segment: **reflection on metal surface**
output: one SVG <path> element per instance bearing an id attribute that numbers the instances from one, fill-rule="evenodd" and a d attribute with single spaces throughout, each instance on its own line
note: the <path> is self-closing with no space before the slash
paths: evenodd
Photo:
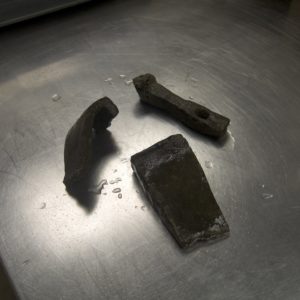
<path id="1" fill-rule="evenodd" d="M 0 0 L 0 27 L 18 22 L 38 16 L 70 7 L 81 3 L 91 1 L 89 0 L 50 0 L 46 1 L 34 0 L 28 0 L 24 1 L 16 0 Z"/>
<path id="2" fill-rule="evenodd" d="M 150 1 L 127 0 L 106 2 L 67 16 L 53 16 L 53 21 L 32 23 L 1 31 L 0 71 L 0 206 L 0 249 L 1 257 L 21 299 L 180 299 L 298 299 L 300 279 L 299 235 L 300 151 L 299 131 L 300 89 L 300 25 L 295 0 L 288 6 L 284 2 L 236 0 L 223 2 L 215 1 L 180 0 Z M 231 228 L 231 238 L 220 243 L 200 248 L 187 255 L 181 253 L 145 199 L 134 180 L 128 157 L 175 133 L 184 134 L 202 165 L 205 160 L 213 161 L 215 167 L 207 172 L 208 181 Z M 89 212 L 67 194 L 63 184 L 63 145 L 67 131 L 87 105 L 106 95 L 116 100 L 121 113 L 109 129 L 118 147 L 115 152 L 101 161 L 95 184 L 105 178 L 109 181 L 121 177 L 118 187 L 122 190 L 122 201 L 112 191 L 117 185 L 105 185 L 105 194 L 96 195 L 94 208 Z M 180 96 L 191 95 L 200 103 L 227 115 L 232 121 L 230 129 L 236 141 L 233 152 L 229 136 L 220 143 L 214 143 L 162 115 L 140 106 L 138 97 L 132 85 L 126 86 L 120 74 L 129 78 L 150 71 L 158 75 L 160 81 Z M 54 103 L 50 97 L 55 93 L 63 98 Z M 262 193 L 274 194 L 273 198 L 264 201 Z M 103 81 L 109 76 L 113 78 L 113 86 Z M 199 82 L 191 82 L 190 77 L 196 78 Z M 39 209 L 45 201 L 47 207 Z"/>

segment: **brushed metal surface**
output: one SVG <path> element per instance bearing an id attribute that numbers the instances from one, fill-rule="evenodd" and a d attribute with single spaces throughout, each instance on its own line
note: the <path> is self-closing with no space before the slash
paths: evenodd
<path id="1" fill-rule="evenodd" d="M 0 62 L 0 206 L 0 249 L 1 257 L 21 299 L 273 299 L 300 299 L 300 293 L 300 138 L 300 35 L 299 2 L 243 1 L 154 0 L 150 1 L 127 0 L 106 2 L 77 10 L 71 14 L 58 14 L 0 31 Z M 215 196 L 231 228 L 231 236 L 226 240 L 186 253 L 181 252 L 144 198 L 133 178 L 128 158 L 133 154 L 172 134 L 181 133 L 186 137 L 203 167 Z M 64 141 L 67 131 L 84 109 L 94 101 L 106 95 L 118 105 L 121 114 L 113 121 L 98 165 L 97 180 L 120 177 L 123 181 L 105 186 L 104 195 L 89 197 L 90 206 L 85 208 L 67 194 L 62 181 L 64 174 L 63 155 Z M 186 98 L 193 97 L 195 101 L 232 119 L 227 139 L 221 143 L 216 143 L 190 130 L 163 114 L 140 105 L 133 85 L 124 81 L 147 72 L 155 74 L 159 81 L 174 92 Z M 121 200 L 112 190 L 118 187 L 123 191 Z"/>
<path id="2" fill-rule="evenodd" d="M 84 2 L 91 0 L 0 0 L 0 27 L 9 25 L 15 23 L 38 16 L 42 15 L 69 7 Z"/>

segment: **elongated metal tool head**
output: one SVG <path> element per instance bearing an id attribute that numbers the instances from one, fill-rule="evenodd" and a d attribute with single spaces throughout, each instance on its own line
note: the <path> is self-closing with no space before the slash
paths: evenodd
<path id="1" fill-rule="evenodd" d="M 172 92 L 157 82 L 155 77 L 151 74 L 144 74 L 133 79 L 133 82 L 142 102 L 149 104 L 162 110 L 192 129 L 200 133 L 213 137 L 218 138 L 224 135 L 230 122 L 228 118 L 210 110 L 207 108 L 193 101 L 183 99 Z"/>

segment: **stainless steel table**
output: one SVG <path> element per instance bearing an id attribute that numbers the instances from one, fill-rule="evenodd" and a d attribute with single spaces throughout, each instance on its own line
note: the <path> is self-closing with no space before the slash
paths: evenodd
<path id="1" fill-rule="evenodd" d="M 300 299 L 300 98 L 300 35 L 299 2 L 284 3 L 268 1 L 125 0 L 97 3 L 4 29 L 0 32 L 0 139 L 1 143 L 0 162 L 0 247 L 1 257 L 21 299 L 245 299 Z M 190 253 L 180 251 L 143 196 L 133 178 L 129 160 L 131 155 L 174 133 L 181 133 L 187 138 L 203 166 L 214 193 L 231 228 L 230 238 L 211 245 L 201 247 Z M 99 161 L 98 179 L 114 180 L 118 176 L 123 181 L 105 186 L 103 195 L 89 197 L 89 206 L 85 207 L 66 193 L 62 180 L 64 175 L 63 152 L 65 135 L 72 124 L 87 106 L 104 95 L 111 97 L 120 109 L 120 114 L 113 122 Z M 230 133 L 224 141 L 214 142 L 195 133 L 163 114 L 140 105 L 133 85 L 125 81 L 146 71 L 155 74 L 160 82 L 185 98 L 192 97 L 198 102 L 231 118 Z M 122 200 L 111 190 L 117 187 L 122 189 Z"/>
<path id="2" fill-rule="evenodd" d="M 38 16 L 66 8 L 83 2 L 90 1 L 88 0 L 0 0 L 0 27 L 4 26 L 25 20 L 34 17 Z"/>

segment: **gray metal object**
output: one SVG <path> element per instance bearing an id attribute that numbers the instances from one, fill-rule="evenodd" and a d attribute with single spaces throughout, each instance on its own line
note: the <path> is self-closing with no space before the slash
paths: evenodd
<path id="1" fill-rule="evenodd" d="M 67 188 L 74 183 L 78 183 L 78 182 L 86 179 L 87 175 L 90 171 L 93 154 L 93 145 L 98 136 L 107 130 L 107 128 L 110 127 L 112 119 L 116 117 L 119 112 L 117 107 L 114 104 L 111 99 L 104 97 L 95 102 L 86 109 L 70 129 L 66 137 L 64 152 L 65 174 L 63 181 Z"/>
<path id="2" fill-rule="evenodd" d="M 300 184 L 300 118 L 300 34 L 299 11 L 294 5 L 273 7 L 273 1 L 241 1 L 155 0 L 151 1 L 128 0 L 106 2 L 72 14 L 47 17 L 45 21 L 28 23 L 1 30 L 0 61 L 0 145 L 0 251 L 2 259 L 21 299 L 215 299 L 300 299 L 300 208 L 299 204 Z M 176 132 L 184 135 L 202 165 L 215 197 L 231 229 L 230 238 L 187 254 L 181 252 L 145 200 L 133 178 L 129 160 L 131 155 Z M 114 146 L 115 152 L 107 152 L 100 161 L 98 177 L 116 183 L 105 185 L 100 196 L 96 194 L 93 210 L 88 213 L 73 199 L 67 195 L 62 179 L 64 174 L 63 153 L 65 137 L 69 129 L 88 105 L 105 95 L 112 98 L 121 111 L 110 127 L 110 146 Z M 147 72 L 156 74 L 162 84 L 182 96 L 189 95 L 203 104 L 231 119 L 229 138 L 219 143 L 203 137 L 181 125 L 140 105 L 137 93 L 129 79 Z M 111 191 L 116 188 L 121 188 L 122 199 Z"/>
<path id="3" fill-rule="evenodd" d="M 158 83 L 154 75 L 150 74 L 147 74 L 138 76 L 133 79 L 133 82 L 142 102 L 160 109 L 178 121 L 181 122 L 190 128 L 198 132 L 215 138 L 219 138 L 225 135 L 230 121 L 229 119 L 212 111 L 196 102 L 184 99 L 173 93 L 162 85 Z"/>
<path id="4" fill-rule="evenodd" d="M 188 142 L 180 133 L 169 137 L 136 154 L 131 157 L 131 165 L 145 195 L 152 206 L 159 216 L 161 220 L 177 242 L 180 247 L 186 249 L 193 249 L 198 243 L 221 239 L 229 236 L 229 227 L 214 197 L 204 172 Z"/>

